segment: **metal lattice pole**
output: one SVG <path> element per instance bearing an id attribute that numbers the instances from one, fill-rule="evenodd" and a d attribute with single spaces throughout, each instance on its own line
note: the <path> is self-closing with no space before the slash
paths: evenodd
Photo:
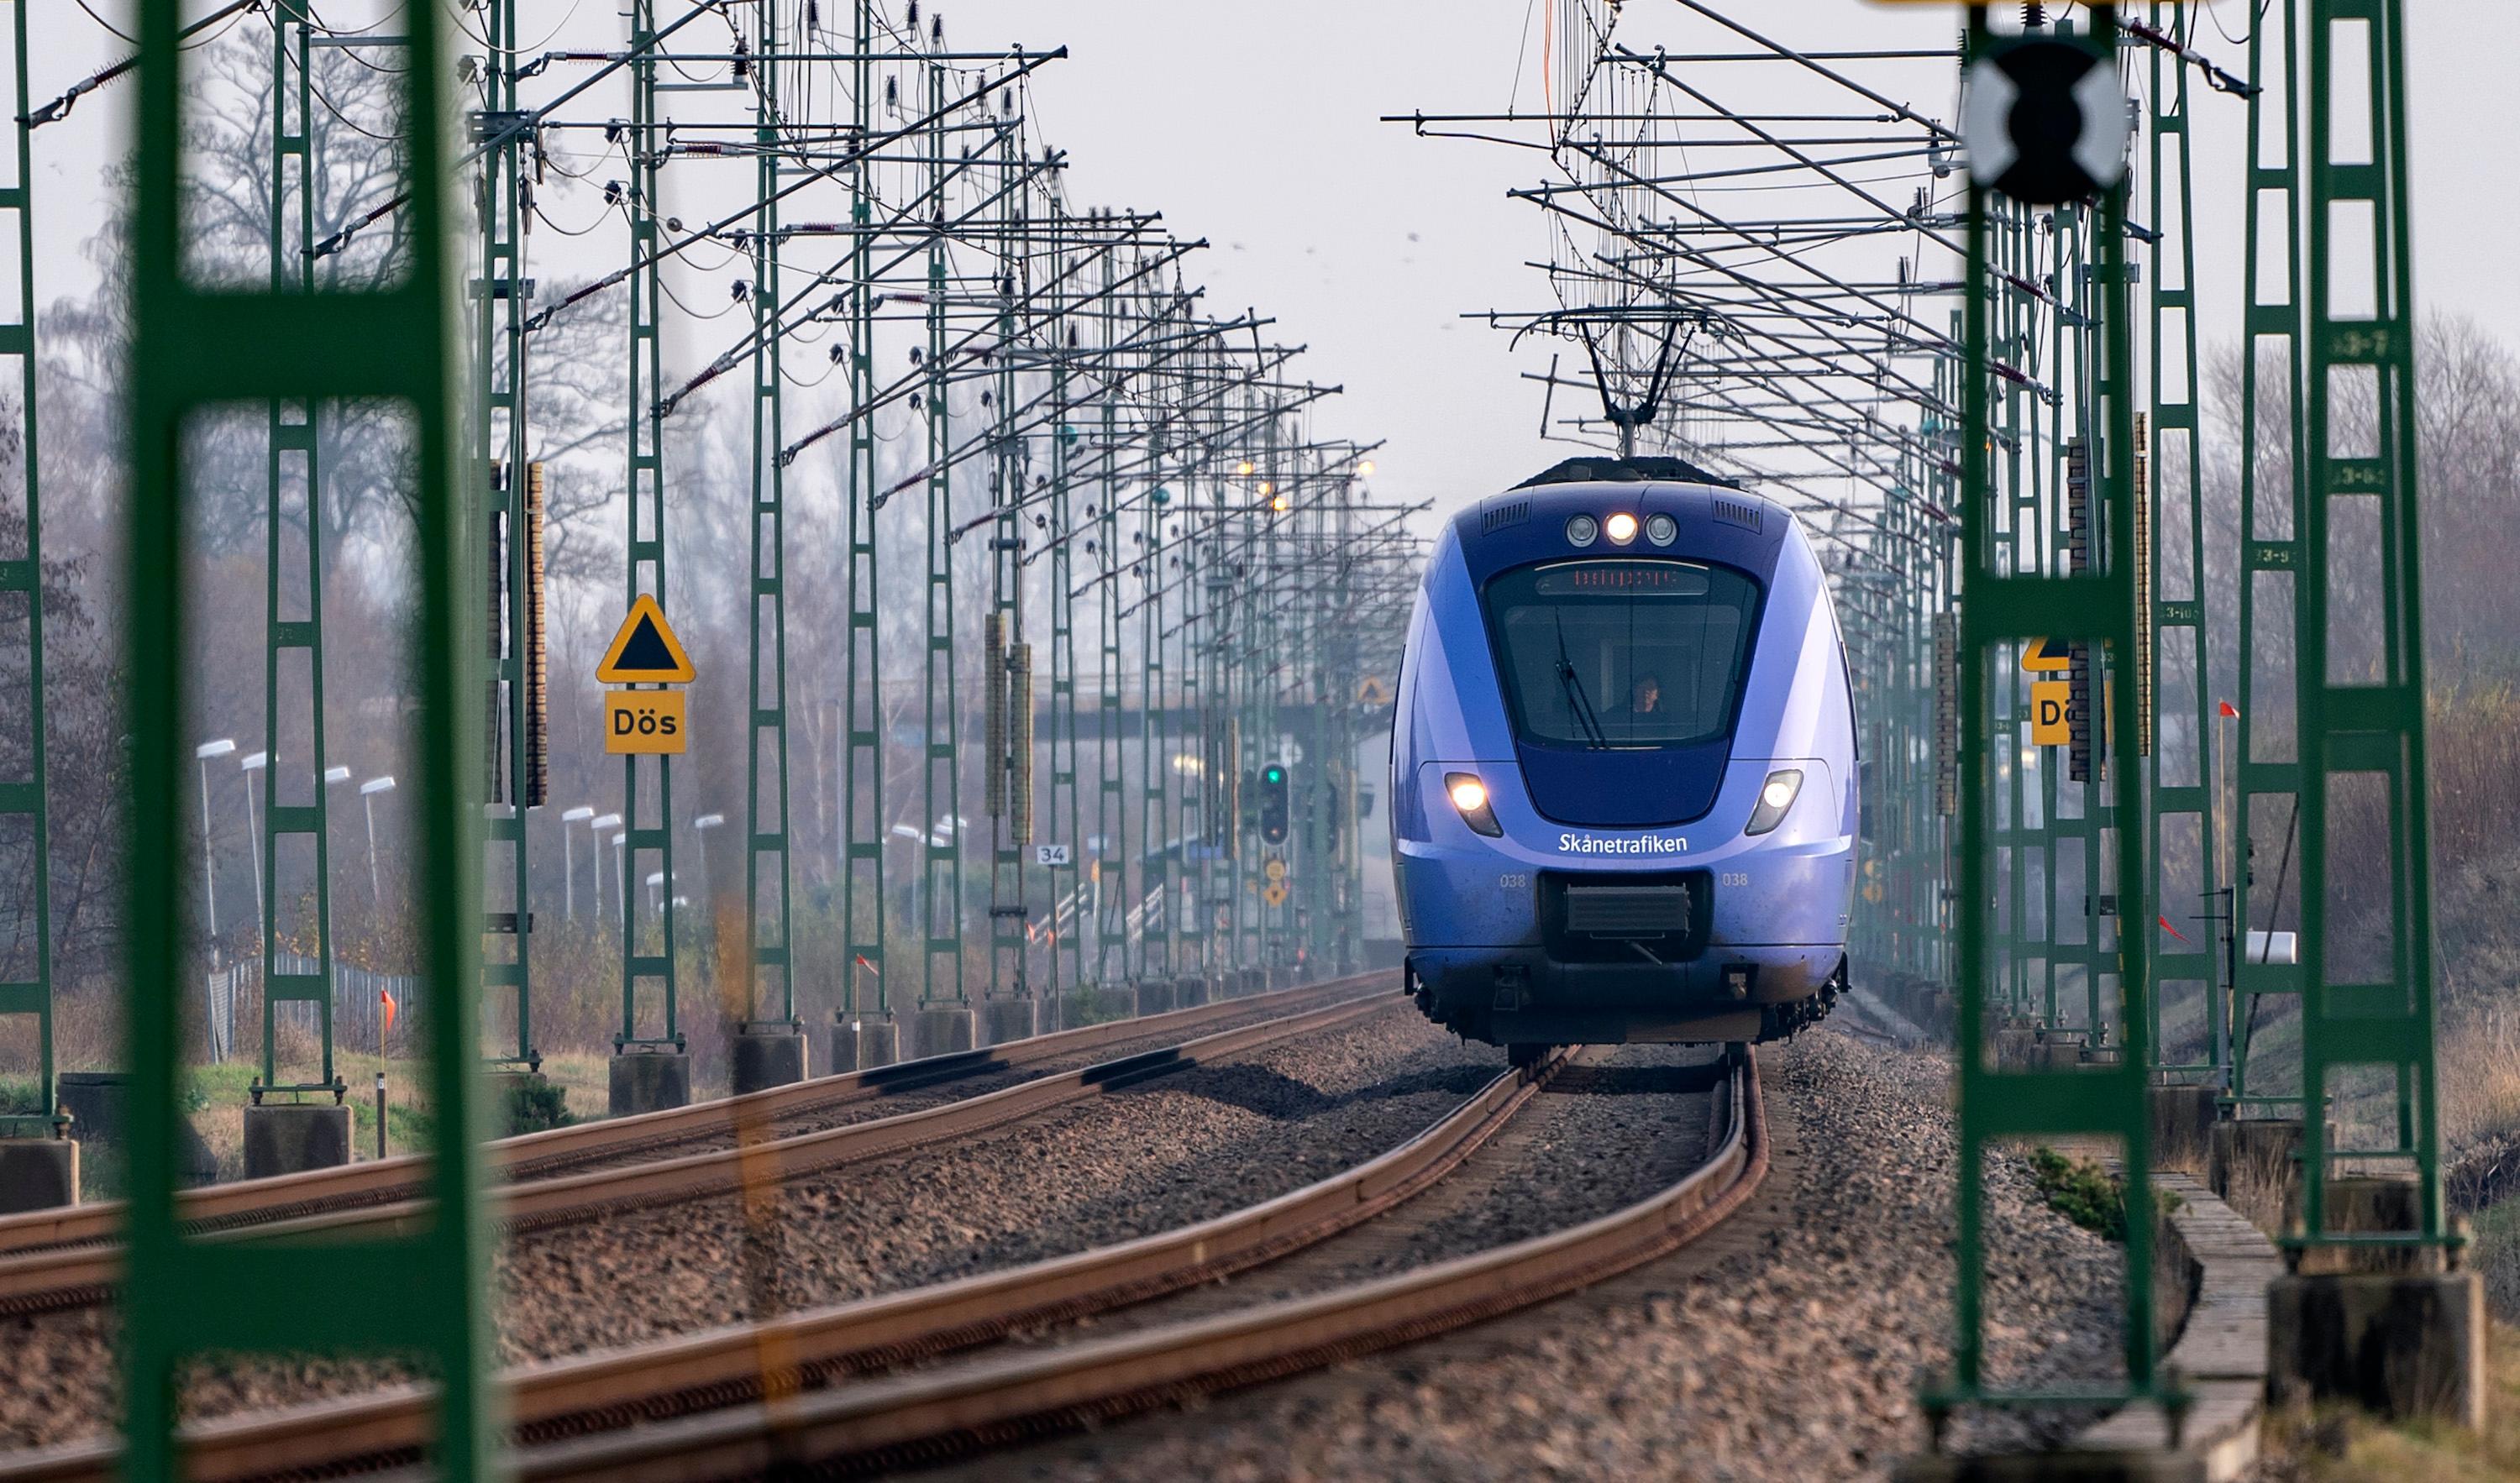
<path id="1" fill-rule="evenodd" d="M 2217 936 L 2207 925 L 2219 896 L 2218 817 L 2211 791 L 2215 769 L 2215 719 L 2204 620 L 2205 556 L 2195 320 L 2191 105 L 2188 71 L 2176 57 L 2156 47 L 2151 56 L 2148 195 L 2154 231 L 2147 278 L 2150 428 L 2148 479 L 2139 478 L 2136 497 L 2149 517 L 2149 549 L 2136 553 L 2149 584 L 2139 608 L 2145 630 L 2134 666 L 2146 735 L 2137 740 L 2149 785 L 2147 845 L 2157 921 L 2132 919 L 2135 930 L 2155 933 L 2154 967 L 2160 985 L 2186 984 L 2204 1011 L 2202 1056 L 2172 1066 L 2163 1020 L 2169 994 L 2152 995 L 2154 1051 L 2163 1070 L 2209 1073 L 2219 1081 L 2228 1066 L 2228 1028 Z M 2185 0 L 2151 0 L 2151 28 L 2183 36 L 2193 12 Z M 2193 871 L 2186 892 L 2173 891 L 2174 840 Z M 2176 693 L 2165 683 L 2175 656 L 2186 679 Z M 2175 906 L 2186 906 L 2187 930 L 2169 912 Z"/>
<path id="2" fill-rule="evenodd" d="M 2265 703 L 2288 688 L 2299 659 L 2293 641 L 2301 553 L 2299 538 L 2309 477 L 2303 331 L 2299 72 L 2300 0 L 2270 5 L 2251 31 L 2247 66 L 2255 90 L 2248 99 L 2239 425 L 2238 700 L 2233 750 L 2233 928 L 2240 950 L 2233 969 L 2231 1092 L 2237 1105 L 2299 1105 L 2299 1097 L 2256 1093 L 2250 1053 L 2262 995 L 2300 996 L 2304 980 L 2300 961 L 2276 962 L 2272 950 L 2296 893 L 2302 781 L 2298 713 L 2288 723 Z M 2263 404 L 2269 374 L 2281 377 L 2283 421 L 2272 429 Z M 2271 234 L 2280 234 L 2285 261 L 2280 277 L 2265 272 Z M 2260 825 L 2267 826 L 2268 855 L 2259 855 Z M 2267 163 L 2270 142 L 2281 143 L 2276 163 Z M 2266 933 L 2261 949 L 2248 947 L 2253 929 Z M 2302 933 L 2308 928 L 2296 910 L 2291 919 Z"/>
<path id="3" fill-rule="evenodd" d="M 873 173 L 867 154 L 855 154 L 847 174 L 852 231 L 847 258 L 849 405 L 859 413 L 846 432 L 846 658 L 843 685 L 840 781 L 844 848 L 840 892 L 844 952 L 841 1019 L 854 1022 L 865 1009 L 858 996 L 862 974 L 873 981 L 873 1011 L 878 1020 L 889 1020 L 889 1002 L 885 971 L 886 919 L 883 857 L 888 825 L 883 804 L 882 714 L 875 426 L 869 406 L 874 398 Z M 852 113 L 859 138 L 871 132 L 874 116 L 873 0 L 856 0 Z"/>
<path id="4" fill-rule="evenodd" d="M 484 508 L 485 556 L 491 583 L 490 664 L 484 697 L 490 723 L 487 739 L 486 881 L 505 905 L 484 918 L 482 989 L 514 991 L 514 1052 L 491 1062 L 540 1067 L 532 1034 L 528 808 L 541 803 L 542 762 L 538 742 L 541 652 L 532 604 L 539 573 L 531 569 L 530 526 L 538 522 L 539 471 L 528 465 L 528 280 L 525 273 L 526 146 L 514 70 L 498 59 L 516 54 L 516 0 L 493 0 L 482 15 L 499 51 L 484 70 L 484 123 L 505 133 L 481 160 L 477 208 L 481 222 L 481 292 L 474 301 L 474 444 L 483 468 L 493 472 Z"/>
<path id="5" fill-rule="evenodd" d="M 783 162 L 780 79 L 781 47 L 775 4 L 759 8 L 754 52 L 758 201 L 750 239 L 755 339 L 751 365 L 750 582 L 746 592 L 748 631 L 745 817 L 744 1020 L 795 1026 L 791 881 L 787 607 L 786 466 L 784 459 L 782 338 L 773 323 L 781 295 L 780 176 Z M 775 1016 L 763 1011 L 764 975 L 776 989 Z"/>
<path id="6" fill-rule="evenodd" d="M 184 104 L 178 0 L 145 0 L 140 9 L 138 192 L 132 221 L 129 436 L 131 498 L 125 525 L 131 796 L 124 836 L 124 998 L 131 1076 L 121 1356 L 126 1476 L 158 1480 L 179 1476 L 178 1366 L 205 1352 L 389 1352 L 414 1359 L 436 1375 L 434 1468 L 447 1476 L 491 1477 L 501 1428 L 482 1382 L 496 1359 L 485 1311 L 491 1276 L 478 1193 L 475 997 L 478 947 L 480 590 L 477 465 L 463 455 L 449 391 L 458 369 L 449 333 L 460 277 L 437 189 L 416 189 L 406 209 L 408 254 L 395 281 L 360 290 L 243 292 L 196 287 L 185 278 L 181 178 Z M 188 418 L 202 406 L 249 398 L 306 407 L 352 398 L 391 400 L 413 417 L 418 618 L 411 664 L 424 715 L 414 772 L 429 1010 L 427 1018 L 436 1150 L 424 1177 L 433 1215 L 409 1233 L 347 1244 L 202 1241 L 186 1228 L 175 1201 L 183 1112 L 181 997 L 167 990 L 185 977 L 187 917 L 179 852 L 192 769 L 185 720 L 195 687 L 187 564 L 194 522 L 182 453 Z M 417 87 L 405 98 L 402 161 L 414 182 L 450 178 L 435 89 Z M 407 40 L 409 76 L 444 76 L 434 11 L 416 11 Z"/>
<path id="7" fill-rule="evenodd" d="M 2404 17 L 2400 0 L 2310 0 L 2307 15 L 2307 275 L 2305 438 L 2296 451 L 2312 470 L 2300 524 L 2295 643 L 2301 767 L 2302 1093 L 2305 1099 L 2303 1219 L 2309 1243 L 2401 1245 L 2447 1242 L 2439 1162 L 2417 435 Z M 2328 1228 L 2330 1159 L 2357 1156 L 2410 1162 L 2418 1185 L 2418 1231 L 2354 1235 Z M 2380 850 L 2353 850 L 2354 894 L 2386 903 L 2383 948 L 2331 939 L 2330 813 L 2378 804 L 2384 835 Z M 2395 1128 L 2337 1146 L 2330 1136 L 2329 1098 L 2344 1120 L 2356 1089 L 2333 1082 L 2335 1072 L 2383 1071 L 2390 1082 Z M 2341 626 L 2330 622 L 2345 587 L 2335 576 L 2359 567 L 2367 597 Z M 2340 436 L 2335 415 L 2361 395 L 2375 419 L 2367 436 Z M 2372 223 L 2367 254 L 2331 239 L 2333 223 L 2357 219 Z M 2362 75 L 2340 78 L 2338 63 L 2360 59 Z"/>
<path id="8" fill-rule="evenodd" d="M 0 354 L 18 360 L 19 379 L 15 425 L 23 522 L 22 555 L 0 554 L 0 600 L 22 593 L 25 619 L 25 689 L 12 708 L 25 719 L 27 742 L 23 777 L 0 779 L 0 819 L 23 818 L 32 857 L 29 896 L 23 907 L 31 928 L 23 940 L 30 956 L 22 972 L 0 979 L 0 1015 L 31 1017 L 35 1022 L 36 1077 L 32 1109 L 0 1117 L 0 1127 L 56 1128 L 49 795 L 44 618 L 44 563 L 38 447 L 31 134 L 34 126 L 28 119 L 28 0 L 13 0 L 10 6 L 15 50 L 12 79 L 16 143 L 15 181 L 0 191 L 0 211 L 12 215 L 19 259 L 16 311 L 0 322 Z"/>
<path id="9" fill-rule="evenodd" d="M 658 116 L 654 0 L 634 0 L 631 31 L 633 114 L 625 138 L 632 157 L 628 213 L 632 272 L 628 278 L 629 297 L 625 569 L 624 608 L 643 595 L 667 602 L 661 344 L 662 259 L 657 250 L 662 220 L 660 164 L 667 138 Z M 623 760 L 623 827 L 627 835 L 628 871 L 625 880 L 621 1029 L 615 1034 L 615 1054 L 631 1046 L 683 1048 L 679 1016 L 671 758 L 625 755 Z M 642 932 L 641 889 L 652 858 L 661 884 L 653 942 Z M 661 1017 L 654 1034 L 644 1033 L 637 999 L 643 983 L 661 992 Z M 642 776 L 652 777 L 652 806 L 643 808 Z"/>
<path id="10" fill-rule="evenodd" d="M 273 399 L 267 405 L 265 796 L 258 849 L 262 864 L 263 1040 L 259 1091 L 339 1092 L 335 1066 L 333 975 L 323 631 L 323 472 L 319 456 L 325 411 L 320 399 Z M 270 292 L 311 295 L 316 290 L 313 232 L 317 161 L 311 67 L 313 27 L 305 0 L 283 0 L 274 8 L 271 181 L 269 202 Z M 280 841 L 291 838 L 310 840 L 313 857 L 313 971 L 282 971 Z M 277 1075 L 276 1024 L 279 1004 L 308 1002 L 318 1006 L 320 1072 L 316 1082 L 282 1084 Z M 296 790 L 297 765 L 282 756 L 285 677 L 304 683 L 304 705 L 288 724 L 288 735 L 304 726 L 309 802 L 283 801 Z M 292 523 L 303 533 L 302 592 L 290 584 L 287 534 Z"/>

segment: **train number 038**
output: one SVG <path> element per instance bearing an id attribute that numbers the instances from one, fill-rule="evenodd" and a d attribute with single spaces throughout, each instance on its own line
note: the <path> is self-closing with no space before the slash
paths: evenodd
<path id="1" fill-rule="evenodd" d="M 1718 884 L 1724 887 L 1748 887 L 1750 877 L 1744 873 L 1722 873 L 1718 878 Z"/>

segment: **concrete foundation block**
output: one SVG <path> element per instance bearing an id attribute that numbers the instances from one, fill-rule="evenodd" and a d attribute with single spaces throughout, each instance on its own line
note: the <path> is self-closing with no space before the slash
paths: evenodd
<path id="1" fill-rule="evenodd" d="M 805 1080 L 809 1071 L 809 1056 L 806 1038 L 799 1025 L 773 1025 L 740 1030 L 732 1043 L 731 1090 L 737 1096 Z"/>
<path id="2" fill-rule="evenodd" d="M 67 1071 L 56 1074 L 57 1101 L 72 1115 L 70 1138 L 84 1146 L 120 1152 L 127 1137 L 127 1073 L 112 1071 Z M 217 1158 L 188 1120 L 179 1120 L 177 1161 L 179 1183 L 188 1188 L 215 1182 L 218 1175 Z"/>
<path id="3" fill-rule="evenodd" d="M 77 1204 L 79 1196 L 79 1145 L 66 1138 L 0 1139 L 0 1216 Z"/>
<path id="4" fill-rule="evenodd" d="M 329 1103 L 268 1103 L 246 1107 L 244 1114 L 245 1178 L 257 1179 L 341 1166 L 350 1161 L 351 1112 L 347 1106 Z"/>
<path id="5" fill-rule="evenodd" d="M 1140 980 L 1136 990 L 1136 1016 L 1143 1017 L 1170 1011 L 1175 1006 L 1175 981 L 1169 978 Z"/>
<path id="6" fill-rule="evenodd" d="M 1993 1063 L 1999 1069 L 2010 1070 L 2027 1069 L 2033 1065 L 2033 1053 L 2036 1045 L 2035 1032 L 2021 1026 L 2006 1024 L 1994 1030 L 1992 1036 Z"/>
<path id="7" fill-rule="evenodd" d="M 2425 1418 L 2481 1430 L 2486 1420 L 2486 1321 L 2481 1276 L 2472 1272 L 2426 1274 L 2341 1273 L 2278 1278 L 2269 1288 L 2269 1399 L 2281 1407 L 2327 1401 L 2349 1402 L 2393 1420 Z"/>
<path id="8" fill-rule="evenodd" d="M 899 1025 L 890 1018 L 865 1018 L 835 1023 L 832 1028 L 830 1065 L 833 1073 L 869 1070 L 894 1063 L 899 1059 Z"/>
<path id="9" fill-rule="evenodd" d="M 2209 1086 L 2156 1086 L 2149 1089 L 2151 1165 L 2156 1169 L 2171 1169 L 2203 1177 L 2208 1172 L 2212 1158 L 2214 1131 L 2220 1121 L 2219 1089 Z"/>
<path id="10" fill-rule="evenodd" d="M 671 1048 L 634 1048 L 617 1051 L 609 1063 L 608 1115 L 622 1117 L 687 1105 L 691 1099 L 691 1065 L 687 1053 Z"/>
<path id="11" fill-rule="evenodd" d="M 1932 1455 L 1904 1459 L 1890 1473 L 1895 1483 L 2206 1483 L 2205 1461 L 2200 1457 L 2159 1449 L 2129 1449 L 1966 1456 Z"/>
<path id="12" fill-rule="evenodd" d="M 1180 1010 L 1205 1005 L 1210 999 L 1210 980 L 1202 975 L 1181 976 L 1175 980 L 1175 1007 Z"/>
<path id="13" fill-rule="evenodd" d="M 923 1058 L 968 1051 L 974 1048 L 975 1017 L 968 1006 L 939 1005 L 918 1011 L 911 1021 L 909 1058 Z"/>
<path id="14" fill-rule="evenodd" d="M 1033 999 L 1003 999 L 983 1002 L 978 1011 L 979 1044 L 986 1046 L 995 1046 L 1030 1038 L 1039 1033 L 1040 1004 Z"/>
<path id="15" fill-rule="evenodd" d="M 2044 1069 L 2073 1069 L 2082 1066 L 2088 1042 L 2088 1033 L 2080 1030 L 2051 1030 L 2038 1037 L 2033 1062 Z"/>

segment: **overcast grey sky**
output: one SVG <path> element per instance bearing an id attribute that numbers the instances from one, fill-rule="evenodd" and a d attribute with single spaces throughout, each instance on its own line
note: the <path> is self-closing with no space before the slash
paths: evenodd
<path id="1" fill-rule="evenodd" d="M 1453 505 L 1515 481 L 1558 456 L 1538 442 L 1540 391 L 1515 374 L 1547 367 L 1546 350 L 1509 353 L 1504 336 L 1459 318 L 1463 311 L 1541 304 L 1541 276 L 1521 264 L 1546 249 L 1539 212 L 1503 195 L 1537 178 L 1540 156 L 1497 147 L 1415 139 L 1407 127 L 1375 122 L 1383 112 L 1493 111 L 1536 95 L 1544 0 L 1285 0 L 1233 6 L 1209 0 L 940 0 L 956 48 L 1068 45 L 1073 56 L 1043 72 L 1035 92 L 1036 133 L 1071 155 L 1069 202 L 1162 209 L 1174 231 L 1214 244 L 1190 268 L 1219 313 L 1258 307 L 1285 340 L 1311 345 L 1306 374 L 1348 389 L 1317 422 L 1324 432 L 1388 440 L 1376 476 L 1386 494 Z M 2426 308 L 2465 311 L 2520 343 L 2520 201 L 2511 166 L 2520 110 L 2510 65 L 2520 58 L 2520 5 L 2452 6 L 2409 3 L 2418 298 Z M 102 208 L 100 168 L 127 140 L 128 86 L 104 92 L 37 138 L 40 294 L 85 291 L 90 275 L 74 250 Z M 2200 326 L 2209 344 L 2234 338 L 2238 320 L 2240 104 L 2199 93 Z M 1957 9 L 1843 0 L 1739 0 L 1733 14 L 1800 46 L 1848 48 L 1947 45 Z M 32 60 L 38 100 L 128 50 L 72 7 L 48 7 Z M 1629 0 L 1620 32 L 1639 47 L 1702 45 L 1713 31 L 1663 0 Z M 600 44 L 621 24 L 607 0 L 547 0 L 527 10 L 573 44 Z M 2245 33 L 2250 0 L 2222 0 L 2203 31 L 2205 48 L 2236 71 L 2245 53 L 2214 32 Z M 1949 115 L 1951 79 L 1924 73 L 1905 101 Z M 101 15 L 123 25 L 131 0 L 94 0 Z M 714 349 L 714 338 L 671 340 L 696 361 Z"/>

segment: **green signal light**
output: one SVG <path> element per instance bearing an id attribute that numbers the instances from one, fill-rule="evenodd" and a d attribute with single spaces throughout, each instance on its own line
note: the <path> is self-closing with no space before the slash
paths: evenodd
<path id="1" fill-rule="evenodd" d="M 1283 768 L 1273 766 L 1264 770 L 1264 780 L 1273 785 L 1282 782 L 1285 776 Z"/>

